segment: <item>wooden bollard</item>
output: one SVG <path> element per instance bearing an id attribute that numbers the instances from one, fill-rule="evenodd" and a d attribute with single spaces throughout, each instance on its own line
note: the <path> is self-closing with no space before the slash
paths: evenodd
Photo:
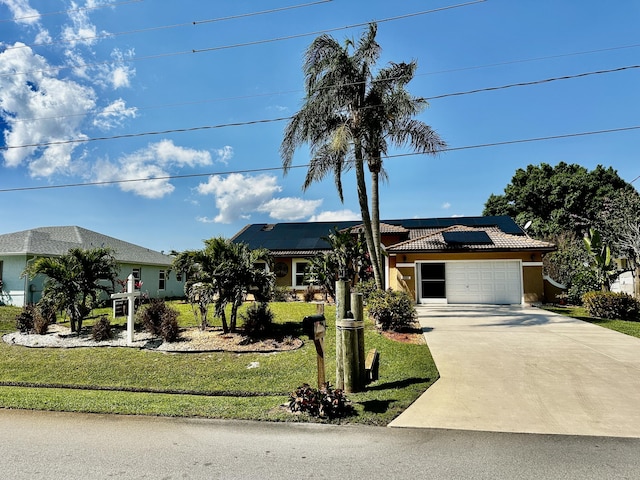
<path id="1" fill-rule="evenodd" d="M 342 280 L 336 282 L 336 296 L 335 300 L 336 304 L 336 324 L 347 316 L 347 312 L 349 309 L 349 286 L 347 282 Z M 344 374 L 344 362 L 342 329 L 336 327 L 336 379 L 335 388 L 340 389 L 345 389 Z"/>
<path id="2" fill-rule="evenodd" d="M 343 366 L 344 384 L 344 390 L 348 393 L 352 393 L 360 391 L 362 387 L 358 349 L 358 341 L 359 331 L 364 330 L 364 322 L 348 318 L 344 318 L 336 321 L 336 330 L 341 332 L 340 336 L 342 340 L 341 354 L 341 358 Z M 364 369 L 364 361 L 362 366 Z"/>

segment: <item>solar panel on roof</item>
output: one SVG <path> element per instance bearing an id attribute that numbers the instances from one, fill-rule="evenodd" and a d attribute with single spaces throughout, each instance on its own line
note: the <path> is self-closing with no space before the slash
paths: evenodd
<path id="1" fill-rule="evenodd" d="M 455 232 L 443 232 L 443 238 L 447 244 L 491 244 L 493 243 L 491 239 L 485 231 L 459 231 Z"/>

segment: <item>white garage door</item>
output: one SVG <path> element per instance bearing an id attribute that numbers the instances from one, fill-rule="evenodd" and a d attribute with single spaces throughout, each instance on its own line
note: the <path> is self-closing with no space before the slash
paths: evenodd
<path id="1" fill-rule="evenodd" d="M 511 304 L 520 304 L 522 296 L 521 271 L 520 261 L 477 261 L 475 262 L 447 262 L 446 267 L 446 291 L 447 303 Z"/>

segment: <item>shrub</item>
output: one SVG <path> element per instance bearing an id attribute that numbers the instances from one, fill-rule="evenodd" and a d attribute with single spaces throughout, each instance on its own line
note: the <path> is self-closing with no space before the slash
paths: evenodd
<path id="1" fill-rule="evenodd" d="M 44 335 L 48 332 L 48 328 L 50 324 L 49 318 L 43 315 L 37 306 L 34 310 L 35 314 L 33 320 L 33 328 L 35 333 L 40 335 Z"/>
<path id="2" fill-rule="evenodd" d="M 590 269 L 583 269 L 574 274 L 567 292 L 569 303 L 576 305 L 581 305 L 583 295 L 588 292 L 598 290 L 600 287 L 596 274 Z"/>
<path id="3" fill-rule="evenodd" d="M 92 336 L 93 340 L 98 341 L 102 341 L 110 339 L 112 336 L 111 326 L 110 321 L 108 317 L 103 315 L 99 319 L 94 325 L 92 329 Z"/>
<path id="4" fill-rule="evenodd" d="M 254 303 L 248 307 L 245 314 L 241 314 L 244 326 L 244 331 L 246 335 L 252 338 L 264 338 L 272 332 L 274 314 L 270 311 L 268 303 L 260 302 L 258 303 Z"/>
<path id="5" fill-rule="evenodd" d="M 291 295 L 290 288 L 286 286 L 277 286 L 272 290 L 271 301 L 276 302 L 285 302 L 291 300 Z"/>
<path id="6" fill-rule="evenodd" d="M 289 409 L 293 412 L 303 412 L 315 417 L 331 419 L 345 417 L 353 414 L 353 408 L 341 389 L 332 389 L 329 383 L 325 383 L 320 390 L 315 389 L 306 384 L 303 385 L 290 394 L 289 403 Z"/>
<path id="7" fill-rule="evenodd" d="M 361 281 L 356 284 L 353 289 L 354 292 L 363 294 L 363 301 L 364 305 L 367 305 L 368 301 L 372 294 L 378 291 L 374 278 L 366 281 Z"/>
<path id="8" fill-rule="evenodd" d="M 316 293 L 318 293 L 318 290 L 311 286 L 309 286 L 304 290 L 303 294 L 303 298 L 304 302 L 311 302 L 315 300 Z"/>
<path id="9" fill-rule="evenodd" d="M 34 318 L 36 314 L 36 310 L 34 305 L 27 305 L 22 308 L 20 313 L 15 317 L 16 329 L 22 333 L 29 333 L 33 332 L 34 328 Z"/>
<path id="10" fill-rule="evenodd" d="M 160 329 L 160 334 L 164 341 L 169 343 L 174 342 L 178 339 L 179 335 L 179 328 L 177 320 L 178 312 L 174 311 L 176 315 L 170 314 L 165 315 L 162 321 Z"/>
<path id="11" fill-rule="evenodd" d="M 417 312 L 415 308 L 414 303 L 410 296 L 405 291 L 379 290 L 371 294 L 367 306 L 370 317 L 376 322 L 376 326 L 383 330 L 388 330 L 399 331 L 405 328 L 409 328 L 415 321 L 417 317 Z"/>
<path id="12" fill-rule="evenodd" d="M 609 319 L 616 319 L 640 321 L 640 302 L 626 293 L 620 293 L 600 291 L 594 291 L 584 294 L 582 298 L 583 304 L 591 316 Z"/>
<path id="13" fill-rule="evenodd" d="M 177 318 L 179 314 L 176 310 L 169 307 L 163 299 L 151 299 L 149 303 L 145 306 L 137 313 L 137 317 L 142 323 L 145 329 L 152 334 L 162 336 L 163 322 L 171 322 L 171 319 L 176 320 L 176 328 L 177 326 Z M 166 328 L 170 330 L 171 326 Z"/>

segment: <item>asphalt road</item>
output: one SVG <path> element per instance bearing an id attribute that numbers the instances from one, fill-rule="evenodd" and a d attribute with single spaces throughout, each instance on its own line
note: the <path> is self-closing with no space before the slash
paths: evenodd
<path id="1" fill-rule="evenodd" d="M 301 478 L 378 479 L 385 478 L 460 479 L 636 479 L 640 474 L 640 439 L 574 436 L 517 434 L 424 429 L 393 429 L 381 427 L 339 426 L 95 415 L 0 410 L 1 479 L 188 479 L 244 479 Z"/>

